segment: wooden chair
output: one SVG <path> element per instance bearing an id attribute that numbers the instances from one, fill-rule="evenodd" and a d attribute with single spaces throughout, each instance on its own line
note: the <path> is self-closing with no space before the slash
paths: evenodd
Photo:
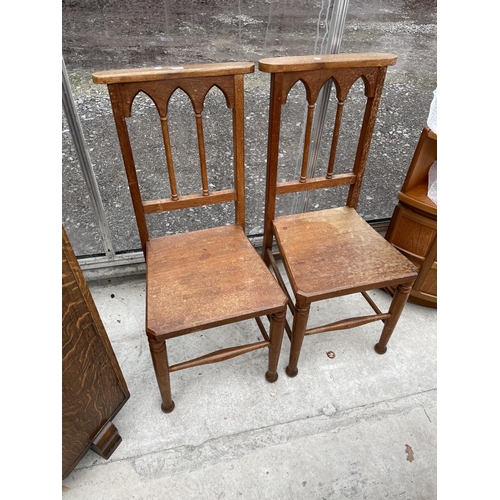
<path id="1" fill-rule="evenodd" d="M 324 332 L 350 328 L 380 320 L 385 324 L 380 338 L 374 349 L 379 354 L 385 353 L 389 339 L 395 327 L 417 274 L 417 268 L 393 247 L 356 212 L 361 185 L 387 66 L 395 64 L 396 55 L 380 53 L 366 53 L 272 58 L 259 61 L 259 71 L 271 73 L 266 199 L 264 229 L 263 258 L 268 266 L 272 268 L 288 297 L 293 320 L 292 330 L 287 322 L 285 328 L 291 340 L 290 358 L 286 372 L 291 378 L 298 373 L 297 365 L 304 336 Z M 286 102 L 289 91 L 300 80 L 304 84 L 308 106 L 300 179 L 278 183 L 278 160 L 282 107 Z M 331 77 L 338 101 L 327 172 L 321 177 L 307 178 L 307 164 L 315 104 L 320 90 Z M 364 81 L 366 103 L 352 172 L 335 174 L 334 165 L 344 102 L 352 85 L 360 78 Z M 323 210 L 276 217 L 276 195 L 345 185 L 350 186 L 345 206 Z M 360 291 L 376 314 L 357 316 L 315 328 L 306 329 L 311 303 Z M 382 313 L 366 291 L 389 286 L 397 287 L 388 313 Z M 282 259 L 295 299 L 290 297 L 275 260 L 279 255 Z M 274 241 L 278 251 L 273 253 Z"/>
<path id="2" fill-rule="evenodd" d="M 148 68 L 99 72 L 93 74 L 93 82 L 107 84 L 142 246 L 146 261 L 146 329 L 154 368 L 162 400 L 161 409 L 167 413 L 174 409 L 170 384 L 170 372 L 224 360 L 262 348 L 269 348 L 267 380 L 273 383 L 277 378 L 277 365 L 281 347 L 286 309 L 286 297 L 245 234 L 244 151 L 244 74 L 254 72 L 254 63 L 238 63 L 191 65 L 180 68 Z M 136 170 L 126 119 L 132 116 L 132 103 L 139 92 L 144 92 L 155 103 L 159 116 L 159 125 L 163 139 L 171 192 L 170 199 L 143 200 Z M 214 85 L 223 92 L 228 107 L 232 109 L 234 168 L 233 188 L 211 192 L 208 180 L 202 114 L 206 95 Z M 199 150 L 194 152 L 199 157 L 201 168 L 201 188 L 198 193 L 182 195 L 178 192 L 172 154 L 168 118 L 169 99 L 178 87 L 189 96 L 194 110 Z M 169 366 L 165 340 L 207 329 L 252 318 L 256 321 L 265 340 L 258 342 L 225 349 Z M 151 214 L 178 209 L 234 201 L 236 224 L 150 238 L 145 217 Z M 261 320 L 266 315 L 270 323 L 268 333 Z"/>

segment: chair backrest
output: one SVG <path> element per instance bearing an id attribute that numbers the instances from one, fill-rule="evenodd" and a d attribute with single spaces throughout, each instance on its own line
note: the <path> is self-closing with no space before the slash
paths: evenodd
<path id="1" fill-rule="evenodd" d="M 259 71 L 271 73 L 271 86 L 267 162 L 266 206 L 264 234 L 264 252 L 272 245 L 272 221 L 275 215 L 277 195 L 302 191 L 346 185 L 350 185 L 346 203 L 347 206 L 356 208 L 358 201 L 374 125 L 385 78 L 387 66 L 396 64 L 396 55 L 381 53 L 362 53 L 358 54 L 345 54 L 268 58 L 259 61 Z M 300 178 L 292 181 L 278 182 L 278 163 L 282 108 L 291 89 L 299 80 L 304 84 L 308 106 L 304 142 L 302 150 L 302 158 Z M 322 177 L 307 178 L 307 170 L 314 111 L 317 99 L 322 88 L 331 78 L 336 91 L 337 107 L 327 170 Z M 366 103 L 352 171 L 345 173 L 334 174 L 334 168 L 344 103 L 353 84 L 360 78 L 364 81 Z"/>
<path id="2" fill-rule="evenodd" d="M 245 230 L 244 155 L 244 74 L 254 72 L 254 64 L 249 62 L 231 62 L 229 63 L 190 65 L 182 67 L 166 67 L 116 70 L 97 72 L 92 75 L 94 83 L 107 84 L 136 219 L 143 252 L 149 237 L 146 215 L 156 213 L 211 204 L 234 202 L 236 223 Z M 171 193 L 170 198 L 143 200 L 137 174 L 126 118 L 130 118 L 132 114 L 132 104 L 137 95 L 142 92 L 150 97 L 155 104 L 159 117 L 159 126 L 162 134 Z M 227 106 L 233 111 L 233 143 L 234 181 L 233 188 L 210 192 L 208 179 L 202 114 L 207 93 L 214 86 L 219 88 L 225 96 Z M 184 91 L 190 99 L 195 115 L 201 178 L 201 189 L 196 193 L 180 196 L 177 186 L 168 121 L 168 107 L 171 96 L 179 88 Z"/>

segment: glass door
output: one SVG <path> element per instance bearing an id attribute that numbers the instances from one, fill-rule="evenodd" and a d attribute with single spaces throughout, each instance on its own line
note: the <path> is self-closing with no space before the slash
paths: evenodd
<path id="1" fill-rule="evenodd" d="M 92 267 L 142 261 L 140 244 L 106 86 L 92 84 L 91 73 L 102 70 L 231 61 L 253 61 L 268 57 L 344 52 L 391 52 L 398 55 L 398 63 L 388 71 L 358 210 L 368 222 L 384 221 L 390 218 L 421 130 L 425 124 L 436 83 L 436 2 L 381 0 L 374 2 L 351 1 L 265 0 L 195 0 L 191 2 L 172 0 L 131 0 L 125 3 L 114 0 L 62 0 L 63 90 L 62 137 L 62 220 L 78 257 Z M 269 82 L 269 74 L 259 73 L 257 66 L 255 73 L 245 76 L 247 234 L 258 241 L 263 228 Z M 141 182 L 156 195 L 168 190 L 161 135 L 138 119 L 129 124 L 141 139 L 134 147 L 134 155 L 142 175 Z M 153 232 L 175 232 L 180 216 L 192 231 L 211 222 L 218 224 L 233 221 L 231 209 L 209 208 L 152 220 Z M 329 104 L 329 89 L 325 88 L 318 104 L 309 159 L 309 169 L 314 170 L 328 161 L 322 147 L 331 138 L 332 108 Z M 281 139 L 281 147 L 293 149 L 303 138 L 305 110 L 294 103 L 304 88 L 296 84 L 285 108 L 290 124 Z M 175 132 L 183 144 L 173 151 L 174 161 L 185 162 L 187 148 L 196 143 L 195 131 L 181 118 L 182 107 L 189 104 L 181 91 L 172 96 L 172 109 Z M 208 180 L 216 185 L 224 184 L 224 169 L 230 167 L 231 154 L 225 145 L 207 135 Z M 302 211 L 306 206 L 318 209 L 336 205 L 335 195 L 325 192 L 310 197 L 292 196 L 282 200 L 279 210 L 283 213 Z M 206 107 L 208 129 L 211 113 L 226 113 L 228 126 L 230 116 L 219 90 L 209 92 Z M 140 96 L 134 103 L 140 116 L 146 117 L 155 111 L 146 97 Z M 186 163 L 178 188 L 193 182 L 196 166 Z M 361 85 L 353 90 L 352 107 L 354 114 L 361 99 Z M 347 166 L 353 153 L 347 149 L 338 153 Z M 294 175 L 299 164 L 285 166 L 284 175 Z M 344 134 L 353 133 L 345 116 Z"/>

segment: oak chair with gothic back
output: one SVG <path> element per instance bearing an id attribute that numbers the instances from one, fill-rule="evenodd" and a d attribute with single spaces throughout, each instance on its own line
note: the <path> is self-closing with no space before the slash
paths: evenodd
<path id="1" fill-rule="evenodd" d="M 293 378 L 298 372 L 297 366 L 304 336 L 330 331 L 346 329 L 381 320 L 384 324 L 382 333 L 374 351 L 384 355 L 390 337 L 397 323 L 417 274 L 415 266 L 393 247 L 357 213 L 356 209 L 387 67 L 396 63 L 396 55 L 380 53 L 366 53 L 272 58 L 259 61 L 259 71 L 271 73 L 271 94 L 270 99 L 263 259 L 274 272 L 289 300 L 288 304 L 293 317 L 292 329 L 287 322 L 285 328 L 291 340 L 290 358 L 286 373 Z M 305 86 L 307 102 L 307 115 L 300 176 L 298 180 L 279 182 L 278 169 L 282 108 L 292 87 L 300 80 Z M 337 105 L 328 165 L 324 176 L 307 178 L 309 148 L 315 104 L 321 89 L 330 78 L 333 82 L 332 91 L 336 91 Z M 352 171 L 345 173 L 334 173 L 344 103 L 353 84 L 361 78 L 364 83 L 366 102 Z M 349 185 L 345 206 L 276 217 L 276 197 L 283 194 Z M 311 302 L 361 292 L 375 314 L 355 316 L 318 327 L 307 329 Z M 396 292 L 387 313 L 381 311 L 367 292 L 388 286 L 395 286 Z M 294 296 L 293 300 L 279 271 L 275 257 L 281 258 Z M 287 168 L 293 158 L 289 158 Z M 278 248 L 273 253 L 273 245 Z"/>
<path id="2" fill-rule="evenodd" d="M 142 247 L 146 261 L 146 330 L 154 369 L 162 400 L 161 409 L 167 413 L 174 409 L 170 383 L 170 372 L 224 360 L 262 348 L 269 348 L 267 380 L 273 383 L 277 378 L 277 366 L 282 340 L 287 299 L 278 284 L 245 234 L 244 143 L 244 75 L 254 71 L 254 63 L 229 63 L 190 65 L 181 68 L 148 68 L 97 72 L 93 74 L 93 82 L 107 84 Z M 127 122 L 132 115 L 132 102 L 141 91 L 156 104 L 163 142 L 170 186 L 170 198 L 144 200 L 137 174 Z M 209 183 L 205 150 L 203 112 L 206 95 L 214 85 L 221 90 L 232 113 L 233 137 L 233 187 L 211 192 Z M 178 88 L 186 93 L 192 104 L 197 137 L 201 179 L 199 192 L 182 195 L 178 190 L 172 152 L 171 135 L 169 130 L 168 109 L 171 96 Z M 228 348 L 169 366 L 165 340 L 206 329 L 254 318 L 265 340 Z M 146 217 L 151 214 L 191 207 L 228 202 L 234 202 L 236 220 L 233 224 L 150 238 Z M 269 318 L 269 331 L 264 327 L 261 317 Z"/>

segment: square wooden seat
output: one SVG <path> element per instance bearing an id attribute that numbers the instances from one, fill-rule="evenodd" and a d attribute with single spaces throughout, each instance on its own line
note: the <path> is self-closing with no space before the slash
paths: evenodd
<path id="1" fill-rule="evenodd" d="M 155 238 L 147 242 L 147 332 L 159 341 L 188 333 L 229 323 L 236 317 L 242 320 L 254 318 L 256 314 L 266 316 L 283 310 L 284 294 L 239 225 L 231 225 Z"/>
<path id="2" fill-rule="evenodd" d="M 346 295 L 368 289 L 383 288 L 388 283 L 404 283 L 414 278 L 414 266 L 363 219 L 353 208 L 347 207 L 323 210 L 276 218 L 273 222 L 274 232 L 293 291 L 296 297 L 305 303 Z"/>
<path id="3" fill-rule="evenodd" d="M 165 413 L 174 410 L 170 384 L 170 372 L 224 360 L 258 349 L 269 348 L 267 379 L 271 383 L 277 379 L 277 367 L 283 334 L 287 298 L 245 234 L 244 143 L 244 75 L 254 71 L 254 64 L 247 62 L 224 63 L 109 71 L 93 74 L 94 83 L 107 83 L 142 247 L 146 261 L 146 332 L 162 401 L 161 408 Z M 159 116 L 157 124 L 162 136 L 171 197 L 143 200 L 126 120 L 132 116 L 132 104 L 138 93 L 143 93 L 153 101 Z M 206 96 L 214 86 L 224 94 L 226 106 L 232 110 L 232 144 L 225 156 L 232 159 L 232 187 L 212 191 L 206 162 L 203 114 Z M 263 341 L 226 348 L 172 365 L 168 362 L 166 340 L 207 329 L 252 318 L 256 319 Z M 176 173 L 169 124 L 169 106 L 172 95 L 179 89 L 188 96 L 192 106 L 190 112 L 196 131 L 198 147 L 193 153 L 200 166 L 200 186 L 190 184 L 190 193 L 181 193 L 177 186 Z M 150 237 L 146 217 L 152 214 L 222 203 L 234 203 L 235 224 L 188 231 L 181 227 L 175 234 Z M 269 331 L 265 329 L 261 316 L 269 319 Z"/>

